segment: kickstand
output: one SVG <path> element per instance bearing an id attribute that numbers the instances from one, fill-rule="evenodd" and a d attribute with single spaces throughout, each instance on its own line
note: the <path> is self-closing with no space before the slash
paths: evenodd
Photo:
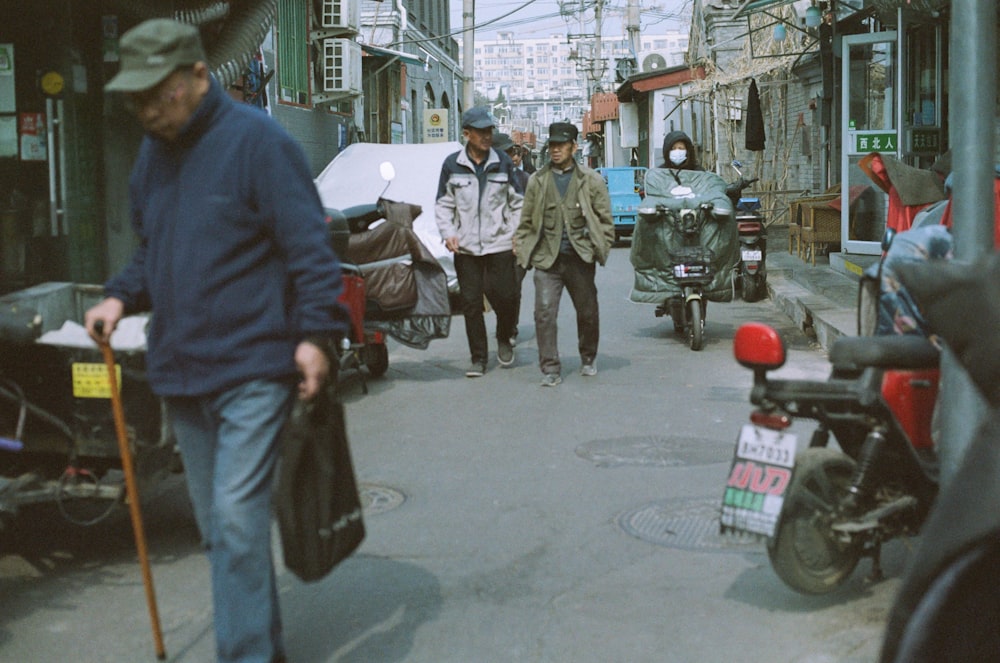
<path id="1" fill-rule="evenodd" d="M 362 384 L 362 390 L 365 395 L 369 394 L 367 383 L 366 372 L 362 367 L 363 365 L 357 350 L 352 349 L 341 355 L 340 360 L 340 370 L 351 369 L 355 369 L 360 377 Z"/>

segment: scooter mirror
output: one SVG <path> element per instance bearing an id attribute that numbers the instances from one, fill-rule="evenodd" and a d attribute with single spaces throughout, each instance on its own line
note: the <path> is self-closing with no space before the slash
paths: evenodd
<path id="1" fill-rule="evenodd" d="M 896 234 L 895 230 L 891 228 L 886 228 L 882 237 L 881 244 L 881 249 L 883 253 L 887 253 L 891 245 Z"/>
<path id="2" fill-rule="evenodd" d="M 385 182 L 390 182 L 394 179 L 396 174 L 393 164 L 389 161 L 385 161 L 380 164 L 379 169 L 380 175 Z"/>

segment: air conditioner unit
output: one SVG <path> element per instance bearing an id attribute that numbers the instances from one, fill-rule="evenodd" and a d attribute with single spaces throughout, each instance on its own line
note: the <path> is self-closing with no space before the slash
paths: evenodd
<path id="1" fill-rule="evenodd" d="M 646 73 L 660 71 L 664 70 L 671 66 L 674 58 L 674 54 L 668 51 L 648 51 L 639 54 L 639 63 L 641 72 Z"/>
<path id="2" fill-rule="evenodd" d="M 637 63 L 635 58 L 624 58 L 616 60 L 615 71 L 615 79 L 617 83 L 622 83 L 638 71 Z"/>
<path id="3" fill-rule="evenodd" d="M 318 6 L 318 22 L 321 29 L 334 30 L 340 30 L 351 33 L 356 33 L 360 31 L 360 0 L 317 0 Z"/>
<path id="4" fill-rule="evenodd" d="M 360 95 L 362 91 L 362 80 L 361 45 L 352 39 L 338 38 L 328 38 L 322 40 L 321 67 L 319 81 L 322 92 L 331 94 L 348 95 Z"/>

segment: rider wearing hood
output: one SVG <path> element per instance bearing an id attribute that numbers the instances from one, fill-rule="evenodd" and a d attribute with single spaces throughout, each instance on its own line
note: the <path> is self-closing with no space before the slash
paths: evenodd
<path id="1" fill-rule="evenodd" d="M 664 162 L 663 167 L 678 170 L 703 170 L 697 163 L 695 149 L 693 143 L 689 136 L 682 131 L 672 131 L 665 136 L 662 147 Z"/>

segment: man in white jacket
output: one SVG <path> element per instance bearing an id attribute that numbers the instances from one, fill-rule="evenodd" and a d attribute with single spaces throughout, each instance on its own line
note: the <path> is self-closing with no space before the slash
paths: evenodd
<path id="1" fill-rule="evenodd" d="M 488 363 L 488 344 L 483 308 L 484 294 L 496 313 L 497 359 L 501 367 L 511 366 L 515 359 L 510 340 L 516 333 L 518 299 L 514 268 L 513 235 L 519 221 L 523 197 L 514 189 L 514 164 L 505 153 L 492 149 L 494 121 L 486 107 L 474 107 L 463 113 L 462 120 L 465 148 L 447 157 L 442 166 L 435 211 L 438 227 L 447 248 L 455 254 L 455 267 L 460 291 L 471 358 L 466 377 L 481 377 L 486 371 Z"/>

